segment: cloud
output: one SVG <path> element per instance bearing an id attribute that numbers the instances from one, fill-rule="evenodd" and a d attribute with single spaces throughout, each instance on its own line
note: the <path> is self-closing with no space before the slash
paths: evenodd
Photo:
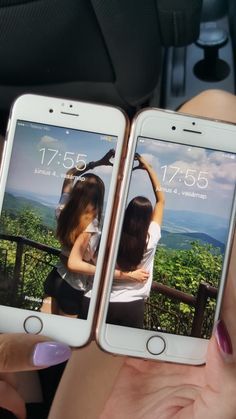
<path id="1" fill-rule="evenodd" d="M 145 153 L 141 153 L 142 155 L 146 154 L 158 156 L 164 155 L 168 155 L 168 159 L 174 158 L 175 160 L 180 159 L 184 159 L 185 157 L 190 161 L 199 160 L 203 160 L 207 159 L 207 153 L 205 149 L 200 148 L 181 144 L 162 141 L 156 140 L 158 141 L 152 140 L 153 141 L 148 140 L 144 140 L 144 143 L 139 143 L 139 148 L 145 148 Z"/>
<path id="2" fill-rule="evenodd" d="M 97 175 L 100 176 L 110 175 L 111 177 L 112 171 L 112 166 L 99 166 L 97 167 L 92 171 Z"/>
<path id="3" fill-rule="evenodd" d="M 204 151 L 202 155 L 202 159 L 194 161 L 190 161 L 186 159 L 174 160 L 164 164 L 164 158 L 162 162 L 156 156 L 145 153 L 141 155 L 152 165 L 160 181 L 163 186 L 175 188 L 176 187 L 191 187 L 193 191 L 196 190 L 206 192 L 212 190 L 227 191 L 232 190 L 232 185 L 234 185 L 236 180 L 236 162 L 229 160 L 221 159 L 216 164 L 215 155 L 211 160 L 211 154 L 207 155 Z M 148 181 L 148 176 L 144 176 L 140 177 L 142 171 L 138 170 L 134 172 L 133 178 L 139 186 L 138 188 L 143 190 L 147 187 L 149 191 L 148 183 L 151 181 Z"/>
<path id="4" fill-rule="evenodd" d="M 211 176 L 214 180 L 219 182 L 220 183 L 235 183 L 236 179 L 236 162 L 229 162 L 225 163 L 225 162 L 221 164 L 212 164 L 211 167 Z"/>
<path id="5" fill-rule="evenodd" d="M 154 161 L 156 158 L 153 154 L 149 153 L 142 153 L 142 157 L 150 164 L 152 165 Z"/>
<path id="6" fill-rule="evenodd" d="M 182 148 L 182 145 L 176 144 L 173 147 L 173 144 L 163 141 L 148 140 L 147 138 L 142 144 L 142 142 L 138 144 L 138 151 L 142 156 L 146 155 L 147 156 L 156 156 L 156 157 L 165 155 L 165 157 L 168 153 L 168 157 L 173 158 L 173 156 L 178 157 L 176 156 L 181 156 L 181 152 L 180 147 Z"/>
<path id="7" fill-rule="evenodd" d="M 61 152 L 59 153 L 65 153 L 66 149 L 66 144 L 63 144 L 63 142 L 56 138 L 51 136 L 45 135 L 41 137 L 37 147 L 38 150 L 42 148 L 48 148 L 46 149 L 52 148 L 53 150 L 57 150 Z"/>
<path id="8" fill-rule="evenodd" d="M 43 135 L 45 136 L 41 137 L 40 143 L 43 144 L 47 145 L 51 145 L 52 143 L 56 144 L 54 143 L 59 143 L 59 140 L 54 137 L 49 136 L 47 135 Z"/>
<path id="9" fill-rule="evenodd" d="M 190 146 L 188 147 L 184 147 L 182 156 L 186 156 L 189 160 L 195 161 L 197 160 L 201 161 L 205 161 L 207 158 L 207 154 L 206 150 L 201 148 L 196 147 L 192 147 Z"/>

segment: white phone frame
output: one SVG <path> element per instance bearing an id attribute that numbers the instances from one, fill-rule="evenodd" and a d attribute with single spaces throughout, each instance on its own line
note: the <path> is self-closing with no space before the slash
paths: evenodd
<path id="1" fill-rule="evenodd" d="M 114 239 L 111 243 L 111 248 L 104 283 L 104 290 L 101 301 L 96 332 L 97 341 L 101 348 L 107 352 L 164 361 L 197 365 L 205 364 L 208 340 L 194 337 L 189 337 L 121 326 L 106 323 L 106 318 L 118 248 L 132 171 L 133 161 L 138 136 L 160 140 L 218 150 L 236 153 L 236 125 L 174 112 L 156 109 L 146 109 L 138 113 L 132 124 L 122 184 L 120 193 L 122 197 L 117 208 L 116 220 L 113 226 L 113 235 Z M 236 200 L 234 195 L 234 200 L 227 244 L 222 272 L 222 279 L 219 286 L 215 317 L 215 321 L 218 320 L 228 266 L 228 259 L 230 254 L 235 226 Z M 165 342 L 165 349 L 160 355 L 154 355 L 147 350 L 147 341 L 154 336 L 162 337 Z M 193 133 L 200 130 L 202 134 Z M 225 138 L 222 145 L 222 137 Z"/>
<path id="2" fill-rule="evenodd" d="M 116 152 L 111 180 L 110 187 L 102 233 L 99 253 L 89 311 L 87 320 L 71 318 L 0 305 L 0 330 L 2 333 L 7 332 L 25 332 L 24 327 L 25 319 L 31 316 L 39 318 L 42 324 L 42 329 L 40 333 L 73 346 L 83 346 L 90 340 L 91 336 L 102 268 L 112 210 L 124 140 L 128 125 L 126 115 L 119 109 L 111 106 L 82 102 L 66 99 L 55 98 L 44 96 L 27 94 L 19 97 L 15 102 L 12 108 L 8 125 L 6 139 L 4 145 L 3 160 L 0 172 L 0 213 L 3 200 L 7 179 L 15 131 L 17 120 L 53 125 L 59 127 L 75 129 L 96 133 L 100 133 L 117 137 Z"/>

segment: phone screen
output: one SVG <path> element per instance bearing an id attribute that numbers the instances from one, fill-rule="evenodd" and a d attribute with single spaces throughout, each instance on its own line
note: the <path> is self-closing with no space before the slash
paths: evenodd
<path id="1" fill-rule="evenodd" d="M 0 304 L 3 305 L 87 319 L 90 298 L 84 305 L 84 295 L 92 290 L 95 267 L 98 256 L 100 238 L 110 184 L 117 137 L 104 133 L 95 133 L 32 122 L 17 120 L 12 151 L 0 220 Z M 68 262 L 73 250 L 74 255 L 72 268 L 68 269 Z"/>
<path id="2" fill-rule="evenodd" d="M 106 323 L 180 335 L 209 338 L 212 333 L 218 288 L 220 283 L 235 193 L 236 175 L 236 154 L 180 144 L 150 138 L 138 137 L 124 219 L 116 262 L 116 269 L 129 272 L 129 280 L 117 278 L 113 280 Z M 164 193 L 165 201 L 162 223 L 157 222 L 154 213 L 157 203 L 155 188 L 147 167 L 151 167 L 160 182 L 160 190 Z M 136 273 L 141 269 L 147 274 L 147 279 L 142 283 Z M 149 219 L 147 213 L 149 207 Z"/>

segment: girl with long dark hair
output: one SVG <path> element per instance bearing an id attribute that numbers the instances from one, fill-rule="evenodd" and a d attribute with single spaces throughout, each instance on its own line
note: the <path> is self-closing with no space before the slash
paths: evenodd
<path id="1" fill-rule="evenodd" d="M 101 219 L 105 187 L 101 178 L 91 173 L 87 173 L 73 185 L 68 182 L 64 182 L 60 201 L 56 210 L 57 222 L 57 229 L 56 234 L 61 246 L 61 252 L 60 261 L 49 275 L 44 286 L 46 294 L 51 297 L 51 313 L 72 316 L 80 316 L 82 311 L 82 304 L 84 293 L 87 288 L 87 285 L 89 272 L 83 270 L 83 261 L 91 261 L 99 243 Z M 83 241 L 83 246 L 77 256 L 78 270 L 75 274 L 68 267 L 68 259 L 75 244 L 78 246 L 78 239 L 82 234 L 86 239 L 86 246 Z M 82 263 L 82 268 L 79 267 Z"/>
<path id="2" fill-rule="evenodd" d="M 107 322 L 114 324 L 142 328 L 143 324 L 145 299 L 149 296 L 153 278 L 153 266 L 156 247 L 161 236 L 161 229 L 165 200 L 157 175 L 151 165 L 141 156 L 137 154 L 136 157 L 139 162 L 138 168 L 146 171 L 151 182 L 156 201 L 153 209 L 150 200 L 142 196 L 137 196 L 131 200 L 126 210 L 121 235 L 116 268 L 122 270 L 128 271 L 129 280 L 114 279 L 107 318 Z M 134 269 L 142 269 L 148 272 L 147 279 L 138 281 L 133 276 Z"/>

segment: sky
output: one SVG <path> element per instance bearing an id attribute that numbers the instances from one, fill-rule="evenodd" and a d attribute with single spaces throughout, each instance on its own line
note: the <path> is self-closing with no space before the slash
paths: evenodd
<path id="1" fill-rule="evenodd" d="M 67 169 L 63 167 L 63 163 L 69 167 L 72 162 L 68 158 L 72 158 L 76 165 L 76 159 L 83 159 L 88 163 L 95 160 L 101 159 L 108 151 L 116 146 L 116 137 L 109 137 L 109 133 L 98 134 L 75 130 L 68 130 L 64 128 L 26 122 L 20 121 L 16 129 L 12 155 L 7 182 L 7 190 L 27 196 L 34 194 L 41 203 L 48 202 L 56 205 L 60 196 L 63 179 L 60 174 L 66 173 Z M 92 171 L 100 176 L 104 182 L 106 191 L 105 200 L 107 196 L 109 182 L 112 170 L 110 166 L 100 166 Z M 55 171 L 56 176 L 42 174 L 42 171 L 51 173 Z M 35 169 L 40 170 L 41 174 L 35 173 Z M 84 154 L 87 156 L 79 156 L 79 154 Z M 52 158 L 56 152 L 56 157 Z"/>
<path id="2" fill-rule="evenodd" d="M 152 166 L 157 174 L 162 186 L 166 189 L 165 196 L 167 209 L 183 211 L 184 210 L 204 213 L 227 218 L 232 208 L 232 202 L 236 181 L 236 156 L 229 153 L 226 153 L 178 144 L 170 143 L 163 141 L 144 138 L 140 138 L 136 151 L 144 157 Z M 142 170 L 135 170 L 132 175 L 132 178 L 128 200 L 137 195 L 143 195 L 147 197 L 154 203 L 155 199 L 149 178 L 147 173 Z M 188 195 L 195 192 L 195 198 Z M 186 192 L 188 196 L 184 195 Z"/>
<path id="3" fill-rule="evenodd" d="M 140 138 L 138 143 L 137 150 L 153 167 L 156 172 L 165 191 L 166 209 L 178 211 L 191 211 L 216 216 L 227 219 L 231 211 L 233 195 L 236 181 L 236 156 L 231 154 L 157 140 Z M 86 163 L 102 158 L 108 151 L 116 146 L 116 137 L 109 137 L 109 133 L 92 133 L 51 126 L 20 121 L 17 126 L 11 162 L 7 184 L 7 191 L 27 197 L 31 195 L 40 202 L 56 206 L 59 199 L 63 182 L 61 174 L 66 173 L 67 169 L 63 167 L 63 162 L 70 165 L 71 161 L 65 157 L 73 158 L 75 163 L 77 158 L 84 159 Z M 155 199 L 149 178 L 146 172 L 142 170 L 137 170 L 133 172 L 128 201 L 134 196 L 141 195 L 148 197 L 154 205 Z M 105 184 L 105 202 L 107 197 L 112 168 L 108 166 L 100 166 L 93 171 L 101 177 Z M 50 171 L 50 176 L 35 173 L 35 169 L 46 172 Z M 56 172 L 56 176 L 52 176 L 52 172 Z M 87 156 L 78 156 L 83 153 Z M 52 159 L 56 151 L 56 157 Z M 197 194 L 193 198 L 192 193 Z"/>

